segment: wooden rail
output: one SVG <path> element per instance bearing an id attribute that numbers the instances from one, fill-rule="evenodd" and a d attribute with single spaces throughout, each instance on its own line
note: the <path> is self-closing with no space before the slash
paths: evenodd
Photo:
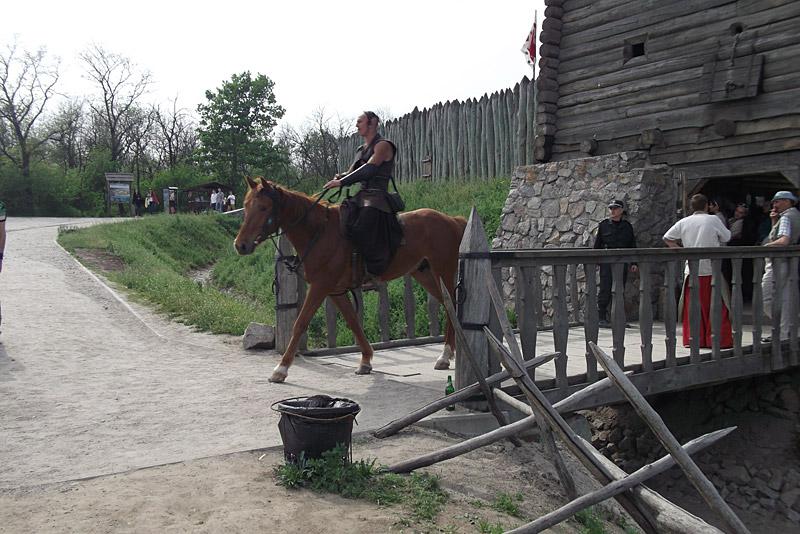
<path id="1" fill-rule="evenodd" d="M 552 322 L 554 348 L 560 355 L 556 361 L 553 399 L 563 398 L 576 389 L 596 381 L 600 375 L 588 344 L 598 342 L 597 282 L 594 273 L 600 264 L 611 264 L 613 278 L 611 311 L 613 360 L 621 367 L 635 369 L 635 375 L 660 374 L 658 390 L 683 388 L 723 376 L 728 378 L 776 370 L 798 365 L 798 267 L 800 247 L 741 247 L 633 249 L 597 250 L 584 248 L 480 251 L 480 243 L 473 249 L 462 249 L 461 263 L 488 262 L 493 270 L 510 269 L 514 276 L 515 299 L 512 307 L 518 319 L 519 335 L 525 359 L 536 358 L 541 315 L 550 315 Z M 625 346 L 627 315 L 623 291 L 623 275 L 626 264 L 638 264 L 638 298 L 639 346 Z M 712 342 L 710 347 L 700 347 L 701 304 L 698 292 L 700 260 L 709 260 L 712 268 L 712 286 L 710 316 Z M 684 278 L 684 265 L 689 267 L 685 282 L 690 289 L 688 312 L 690 330 L 688 362 L 677 357 L 677 300 Z M 567 352 L 570 324 L 582 322 L 585 345 L 586 375 L 579 377 L 567 376 L 567 359 L 581 356 Z M 754 261 L 752 334 L 746 337 L 743 328 L 744 309 L 742 267 L 743 260 Z M 722 347 L 722 309 L 729 311 L 733 342 L 731 347 Z M 774 266 L 771 287 L 761 286 L 766 259 Z M 763 313 L 762 294 L 769 289 L 773 295 L 770 318 Z M 656 343 L 664 343 L 666 359 L 654 366 L 653 350 Z M 654 339 L 653 326 L 658 316 L 663 318 L 665 333 L 662 340 Z M 723 275 L 724 261 L 730 261 L 731 280 L 730 291 Z M 789 334 L 781 334 L 781 315 L 789 313 Z M 462 280 L 461 285 L 479 290 L 479 281 Z M 771 339 L 769 346 L 762 345 L 762 325 Z M 648 389 L 647 380 L 638 375 L 636 385 Z M 684 368 L 667 379 L 663 370 Z M 725 370 L 708 366 L 707 362 L 724 364 Z M 662 290 L 663 306 L 659 310 L 655 305 Z M 780 297 L 789 294 L 788 310 Z M 475 272 L 475 268 L 461 267 L 461 273 Z M 542 289 L 550 287 L 549 296 Z"/>

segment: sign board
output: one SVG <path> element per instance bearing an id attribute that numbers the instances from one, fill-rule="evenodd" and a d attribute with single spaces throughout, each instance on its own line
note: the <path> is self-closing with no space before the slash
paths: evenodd
<path id="1" fill-rule="evenodd" d="M 108 182 L 109 194 L 109 200 L 112 204 L 117 203 L 129 203 L 131 200 L 131 184 L 128 182 Z"/>
<path id="2" fill-rule="evenodd" d="M 119 216 L 129 216 L 131 211 L 132 187 L 134 178 L 133 174 L 125 173 L 105 173 L 107 208 L 109 214 L 117 212 Z"/>

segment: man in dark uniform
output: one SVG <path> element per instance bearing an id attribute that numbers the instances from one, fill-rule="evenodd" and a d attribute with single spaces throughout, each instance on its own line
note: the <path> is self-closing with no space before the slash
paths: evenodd
<path id="1" fill-rule="evenodd" d="M 338 174 L 323 187 L 327 189 L 361 183 L 361 188 L 355 197 L 357 209 L 348 216 L 347 226 L 349 237 L 353 242 L 356 249 L 362 256 L 368 275 L 380 276 L 388 267 L 402 239 L 402 230 L 389 200 L 388 185 L 392 179 L 396 150 L 395 144 L 378 134 L 379 118 L 374 112 L 366 111 L 358 117 L 356 124 L 358 134 L 364 139 L 364 143 L 358 150 L 356 159 L 345 175 Z"/>
<path id="2" fill-rule="evenodd" d="M 636 248 L 636 240 L 632 226 L 628 221 L 623 220 L 624 204 L 621 200 L 612 200 L 608 205 L 610 212 L 610 217 L 602 221 L 599 225 L 594 245 L 594 249 Z M 600 281 L 598 295 L 599 327 L 610 327 L 611 325 L 608 319 L 608 307 L 611 300 L 612 279 L 612 264 L 600 264 Z M 627 263 L 623 273 L 623 288 L 627 280 L 628 268 Z M 630 272 L 636 272 L 638 268 L 634 263 L 630 267 Z"/>

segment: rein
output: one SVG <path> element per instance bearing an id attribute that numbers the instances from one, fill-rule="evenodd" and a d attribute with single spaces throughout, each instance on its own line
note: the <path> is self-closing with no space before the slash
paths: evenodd
<path id="1" fill-rule="evenodd" d="M 260 236 L 263 240 L 264 235 L 271 240 L 277 254 L 277 260 L 285 264 L 289 271 L 296 273 L 302 265 L 303 261 L 308 255 L 313 247 L 319 239 L 326 224 L 317 230 L 301 255 L 284 255 L 281 251 L 275 239 L 287 233 L 287 231 L 295 227 L 304 221 L 313 208 L 324 198 L 329 190 L 324 190 L 317 195 L 313 203 L 307 207 L 303 214 L 294 221 L 281 228 L 279 217 L 282 202 L 281 201 L 282 194 L 276 189 L 265 190 L 265 193 L 273 202 L 272 214 L 274 214 L 274 223 L 272 215 L 265 220 Z M 268 227 L 273 225 L 278 230 L 273 233 L 267 233 Z M 329 200 L 332 201 L 342 193 L 340 189 L 336 194 L 331 196 Z M 325 221 L 327 224 L 328 219 L 328 208 L 326 208 L 326 217 Z"/>

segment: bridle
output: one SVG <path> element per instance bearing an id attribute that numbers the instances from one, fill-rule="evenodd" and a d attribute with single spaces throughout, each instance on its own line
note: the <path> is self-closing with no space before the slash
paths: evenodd
<path id="1" fill-rule="evenodd" d="M 279 216 L 283 202 L 283 194 L 278 188 L 262 186 L 262 192 L 272 200 L 272 207 L 270 215 L 264 221 L 261 231 L 256 239 L 256 244 L 270 238 L 276 251 L 278 261 L 282 261 L 291 272 L 296 273 L 301 267 L 303 262 L 319 239 L 326 226 L 329 219 L 329 207 L 326 205 L 325 220 L 322 226 L 318 227 L 305 249 L 301 255 L 284 255 L 277 244 L 276 239 L 304 221 L 313 208 L 325 197 L 329 190 L 324 190 L 317 195 L 314 202 L 294 221 L 285 225 L 282 229 Z M 334 201 L 342 193 L 340 188 L 335 194 L 330 197 L 328 201 Z"/>

